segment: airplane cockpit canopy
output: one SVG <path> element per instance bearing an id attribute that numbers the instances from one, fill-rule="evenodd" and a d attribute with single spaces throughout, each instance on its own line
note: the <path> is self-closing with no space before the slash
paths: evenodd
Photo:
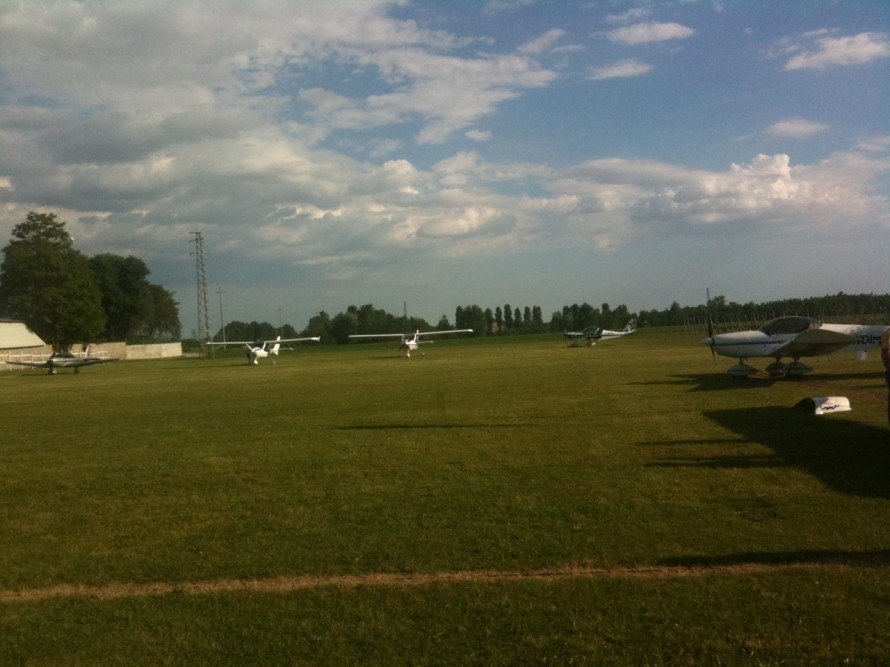
<path id="1" fill-rule="evenodd" d="M 767 322 L 761 327 L 760 331 L 768 335 L 797 334 L 810 329 L 820 328 L 821 324 L 818 320 L 812 318 L 801 316 L 784 316 L 773 319 Z"/>

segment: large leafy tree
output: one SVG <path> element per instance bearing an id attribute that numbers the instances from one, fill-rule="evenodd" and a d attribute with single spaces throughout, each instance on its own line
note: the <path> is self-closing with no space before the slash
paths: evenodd
<path id="1" fill-rule="evenodd" d="M 140 331 L 140 335 L 151 341 L 166 341 L 179 339 L 181 335 L 181 326 L 178 309 L 178 303 L 175 299 L 173 293 L 159 285 L 149 283 L 148 290 L 148 309 Z"/>
<path id="2" fill-rule="evenodd" d="M 107 318 L 104 336 L 107 340 L 130 341 L 144 324 L 150 308 L 150 284 L 147 279 L 150 271 L 142 260 L 132 256 L 125 257 L 106 253 L 97 255 L 89 259 L 89 265 L 95 276 L 102 295 L 102 306 Z"/>
<path id="3" fill-rule="evenodd" d="M 308 325 L 301 333 L 302 336 L 320 336 L 323 342 L 329 342 L 333 337 L 331 329 L 331 317 L 323 310 L 317 314 L 310 318 Z"/>
<path id="4" fill-rule="evenodd" d="M 102 294 L 102 305 L 107 317 L 104 337 L 108 340 L 134 341 L 138 339 L 153 341 L 174 339 L 179 337 L 181 329 L 178 313 L 178 304 L 175 300 L 173 293 L 146 280 L 151 271 L 142 260 L 133 256 L 124 257 L 112 254 L 99 254 L 89 259 L 89 265 L 95 276 Z"/>
<path id="5" fill-rule="evenodd" d="M 66 350 L 73 342 L 93 340 L 103 332 L 106 320 L 101 303 L 101 294 L 86 257 L 73 248 L 71 238 L 55 214 L 29 212 L 25 221 L 13 229 L 11 242 L 3 249 L 4 257 L 0 270 L 0 310 L 6 315 L 22 320 L 57 351 Z"/>
<path id="6" fill-rule="evenodd" d="M 347 310 L 347 312 L 342 312 L 336 315 L 331 321 L 331 332 L 336 343 L 341 344 L 348 342 L 349 336 L 358 332 L 359 328 L 358 317 L 354 310 L 352 311 Z"/>

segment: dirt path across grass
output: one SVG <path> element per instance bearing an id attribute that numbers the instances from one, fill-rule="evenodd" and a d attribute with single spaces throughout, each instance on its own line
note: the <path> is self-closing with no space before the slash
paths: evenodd
<path id="1" fill-rule="evenodd" d="M 849 553 L 819 554 L 793 561 L 759 562 L 755 559 L 741 562 L 721 562 L 725 559 L 701 559 L 698 563 L 606 568 L 575 566 L 526 570 L 479 570 L 419 573 L 374 573 L 354 575 L 300 575 L 255 579 L 226 579 L 190 582 L 118 583 L 99 585 L 62 584 L 50 587 L 0 591 L 0 603 L 32 602 L 58 598 L 90 598 L 104 600 L 166 595 L 174 593 L 193 595 L 208 595 L 240 592 L 278 594 L 325 587 L 351 588 L 368 587 L 410 587 L 462 583 L 499 583 L 529 581 L 558 581 L 574 579 L 663 579 L 717 575 L 740 576 L 788 571 L 869 568 L 890 568 L 890 550 L 861 554 Z"/>

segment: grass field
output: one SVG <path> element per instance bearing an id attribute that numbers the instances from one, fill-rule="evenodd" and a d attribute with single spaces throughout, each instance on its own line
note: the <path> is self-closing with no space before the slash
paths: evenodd
<path id="1" fill-rule="evenodd" d="M 304 348 L 249 368 L 242 355 L 113 364 L 50 376 L 30 370 L 0 373 L 0 663 L 70 663 L 558 663 L 879 662 L 890 654 L 890 447 L 884 377 L 876 354 L 865 364 L 841 357 L 813 360 L 816 371 L 803 381 L 733 380 L 723 373 L 732 360 L 711 361 L 709 351 L 680 330 L 641 330 L 631 338 L 571 349 L 555 336 L 435 342 L 424 357 L 396 358 L 393 343 Z M 818 417 L 791 409 L 802 397 L 847 395 L 854 411 Z"/>

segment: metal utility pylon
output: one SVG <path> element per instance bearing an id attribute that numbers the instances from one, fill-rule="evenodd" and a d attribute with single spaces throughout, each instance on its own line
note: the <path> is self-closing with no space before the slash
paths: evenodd
<path id="1" fill-rule="evenodd" d="M 202 354 L 205 352 L 205 344 L 210 336 L 209 315 L 207 295 L 206 274 L 203 246 L 203 237 L 201 231 L 193 231 L 194 238 L 190 241 L 195 244 L 195 250 L 192 254 L 196 257 L 197 315 L 198 328 L 196 333 Z"/>

